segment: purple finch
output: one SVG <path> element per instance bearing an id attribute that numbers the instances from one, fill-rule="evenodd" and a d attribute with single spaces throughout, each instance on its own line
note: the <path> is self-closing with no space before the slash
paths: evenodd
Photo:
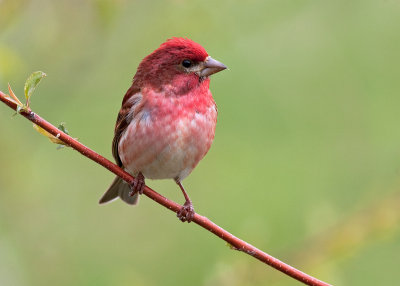
<path id="1" fill-rule="evenodd" d="M 180 220 L 190 222 L 194 216 L 193 206 L 181 183 L 184 178 L 188 176 L 208 151 L 214 138 L 217 115 L 217 108 L 209 89 L 210 75 L 226 69 L 225 65 L 211 58 L 200 44 L 185 38 L 173 38 L 168 40 L 157 49 L 142 60 L 133 79 L 132 85 L 125 94 L 116 122 L 114 139 L 112 145 L 112 151 L 117 164 L 135 177 L 134 182 L 130 185 L 126 183 L 120 178 L 116 177 L 99 202 L 104 203 L 119 197 L 128 204 L 137 204 L 138 196 L 144 192 L 145 178 L 154 179 L 174 179 L 182 191 L 186 202 L 177 214 Z"/>

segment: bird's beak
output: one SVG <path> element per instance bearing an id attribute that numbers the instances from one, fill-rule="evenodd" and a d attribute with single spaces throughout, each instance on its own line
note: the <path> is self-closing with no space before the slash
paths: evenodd
<path id="1" fill-rule="evenodd" d="M 202 70 L 198 74 L 202 77 L 206 77 L 218 72 L 226 69 L 227 68 L 225 65 L 218 61 L 208 56 L 206 60 L 204 63 Z"/>

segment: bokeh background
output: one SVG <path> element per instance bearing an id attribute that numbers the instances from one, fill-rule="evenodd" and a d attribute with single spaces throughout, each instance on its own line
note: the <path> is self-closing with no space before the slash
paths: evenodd
<path id="1" fill-rule="evenodd" d="M 41 70 L 48 74 L 32 97 L 32 109 L 54 124 L 64 122 L 73 137 L 109 158 L 115 120 L 122 98 L 141 59 L 171 36 L 185 36 L 201 43 L 213 57 L 225 63 L 230 69 L 212 77 L 211 86 L 219 111 L 216 137 L 211 151 L 184 183 L 195 205 L 196 210 L 238 236 L 292 265 L 335 285 L 395 285 L 399 283 L 400 247 L 400 78 L 400 2 L 395 0 L 311 1 L 280 0 L 222 1 L 182 1 L 74 0 L 54 1 L 0 0 L 0 89 L 5 92 L 9 81 L 18 97 L 23 98 L 23 83 L 31 72 Z M 0 285 L 300 285 L 296 281 L 241 253 L 230 250 L 225 243 L 194 224 L 183 224 L 170 212 L 144 197 L 135 209 L 118 201 L 101 207 L 96 203 L 113 179 L 113 174 L 68 148 L 59 149 L 32 129 L 33 125 L 0 103 Z M 183 196 L 172 181 L 148 181 L 149 185 L 171 199 L 183 203 Z"/>

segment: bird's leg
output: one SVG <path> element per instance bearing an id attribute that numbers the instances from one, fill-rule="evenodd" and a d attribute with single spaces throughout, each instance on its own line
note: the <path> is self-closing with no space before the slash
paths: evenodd
<path id="1" fill-rule="evenodd" d="M 183 222 L 187 221 L 189 223 L 193 220 L 195 212 L 191 201 L 189 197 L 185 191 L 183 186 L 182 185 L 179 180 L 176 180 L 176 182 L 180 188 L 185 198 L 185 202 L 181 209 L 177 212 L 177 217 Z"/>
<path id="2" fill-rule="evenodd" d="M 142 195 L 144 190 L 145 184 L 145 179 L 142 173 L 140 171 L 137 176 L 134 179 L 134 180 L 130 186 L 131 188 L 131 192 L 128 194 L 131 196 L 135 195 L 136 193 L 140 193 L 138 194 Z"/>

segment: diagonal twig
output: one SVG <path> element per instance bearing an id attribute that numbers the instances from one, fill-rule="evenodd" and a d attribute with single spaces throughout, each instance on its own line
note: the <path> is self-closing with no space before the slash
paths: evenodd
<path id="1" fill-rule="evenodd" d="M 236 237 L 227 231 L 217 225 L 205 217 L 196 213 L 192 221 L 214 234 L 231 245 L 233 249 L 241 251 L 263 262 L 293 278 L 307 285 L 326 286 L 330 285 L 296 269 L 289 265 L 258 249 L 252 245 Z M 20 114 L 42 128 L 85 156 L 106 168 L 110 171 L 124 180 L 128 183 L 132 183 L 134 179 L 132 176 L 113 163 L 60 130 L 30 110 L 30 107 L 19 111 Z M 182 206 L 163 196 L 146 186 L 144 190 L 144 194 L 156 202 L 173 211 L 178 212 Z M 13 109 L 17 110 L 18 104 L 0 90 L 0 100 Z"/>

